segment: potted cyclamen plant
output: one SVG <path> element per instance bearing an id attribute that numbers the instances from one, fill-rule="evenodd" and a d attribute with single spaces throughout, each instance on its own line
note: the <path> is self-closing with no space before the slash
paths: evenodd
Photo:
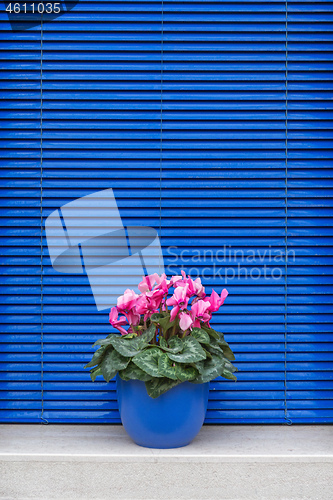
<path id="1" fill-rule="evenodd" d="M 99 346 L 92 359 L 84 368 L 93 367 L 90 373 L 93 382 L 99 374 L 108 382 L 116 376 L 118 402 L 122 422 L 126 431 L 137 444 L 154 448 L 173 448 L 187 445 L 197 435 L 204 421 L 208 400 L 209 382 L 219 376 L 229 379 L 236 380 L 233 372 L 237 370 L 230 361 L 236 359 L 223 334 L 210 327 L 212 313 L 218 311 L 228 294 L 227 290 L 223 290 L 220 296 L 213 290 L 211 296 L 207 296 L 199 278 L 193 280 L 182 271 L 182 276 L 173 276 L 169 281 L 165 274 L 145 276 L 138 286 L 140 295 L 129 289 L 117 299 L 117 306 L 111 309 L 109 321 L 122 335 L 111 333 L 104 339 L 97 341 L 93 346 Z"/>

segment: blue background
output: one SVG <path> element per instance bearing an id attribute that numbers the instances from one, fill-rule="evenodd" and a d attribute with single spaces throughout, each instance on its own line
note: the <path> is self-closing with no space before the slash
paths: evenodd
<path id="1" fill-rule="evenodd" d="M 222 264 L 210 259 L 204 282 L 209 290 L 227 288 L 230 295 L 213 323 L 222 330 L 235 353 L 239 370 L 237 383 L 220 379 L 212 382 L 206 423 L 320 423 L 333 421 L 332 384 L 332 182 L 331 177 L 332 155 L 332 3 L 300 1 L 140 1 L 80 1 L 71 11 L 51 21 L 45 15 L 40 25 L 28 30 L 12 31 L 3 4 L 0 15 L 2 108 L 0 112 L 2 157 L 1 236 L 2 275 L 0 357 L 0 420 L 7 422 L 73 422 L 96 423 L 119 422 L 114 382 L 92 381 L 83 366 L 91 357 L 93 341 L 110 333 L 107 312 L 97 312 L 86 275 L 62 275 L 52 269 L 45 240 L 44 219 L 63 204 L 101 189 L 113 187 L 124 225 L 150 225 L 160 231 L 166 264 L 189 270 L 193 265 L 180 260 L 182 249 L 194 258 L 196 251 L 230 249 L 232 260 Z M 278 268 L 282 277 L 224 278 L 225 268 L 236 268 L 239 262 L 243 268 Z M 253 262 L 243 262 L 236 250 L 247 256 L 257 253 Z M 268 252 L 283 256 L 278 264 L 268 257 Z M 214 262 L 222 271 L 222 277 L 214 276 Z M 23 26 L 30 21 L 26 14 L 19 16 Z M 177 261 L 167 247 L 176 246 Z M 287 251 L 295 251 L 295 258 L 286 258 Z"/>

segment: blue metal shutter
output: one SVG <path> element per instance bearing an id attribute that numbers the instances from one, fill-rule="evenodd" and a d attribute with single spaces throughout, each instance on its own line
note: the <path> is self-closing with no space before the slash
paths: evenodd
<path id="1" fill-rule="evenodd" d="M 80 1 L 72 11 L 28 31 L 11 32 L 2 8 L 2 81 L 5 104 L 0 114 L 5 151 L 2 205 L 3 271 L 2 322 L 0 369 L 0 421 L 119 423 L 114 383 L 92 382 L 82 367 L 92 354 L 91 343 L 110 332 L 107 312 L 97 312 L 86 276 L 59 274 L 51 268 L 43 224 L 49 214 L 69 201 L 112 186 L 125 225 L 150 225 L 161 231 L 165 262 L 173 270 L 201 271 L 208 289 L 226 287 L 231 294 L 213 323 L 222 329 L 235 352 L 239 371 L 237 384 L 220 378 L 212 383 L 206 423 L 239 423 L 332 422 L 332 335 L 330 310 L 331 276 L 330 182 L 332 113 L 329 93 L 332 85 L 329 25 L 332 4 L 303 2 L 145 1 Z"/>
<path id="2" fill-rule="evenodd" d="M 198 268 L 206 275 L 207 289 L 226 287 L 231 295 L 213 321 L 236 350 L 236 365 L 240 370 L 237 383 L 220 379 L 213 381 L 206 422 L 236 423 L 241 422 L 274 423 L 285 422 L 285 300 L 286 148 L 286 2 L 211 2 L 165 3 L 163 49 L 163 133 L 163 187 L 166 193 L 163 198 L 164 244 L 178 246 L 174 252 L 181 254 L 186 249 L 184 259 L 191 254 L 190 268 Z M 282 254 L 279 264 L 272 265 L 269 252 Z M 275 280 L 269 276 L 274 266 L 281 272 L 281 277 Z M 265 264 L 268 268 L 268 277 L 262 276 Z M 252 273 L 253 278 L 247 274 L 253 269 L 259 269 Z"/>
<path id="3" fill-rule="evenodd" d="M 40 46 L 40 29 L 36 28 L 33 32 L 15 33 L 11 31 L 3 5 L 1 3 L 1 49 L 0 54 L 1 74 L 1 108 L 0 112 L 1 134 L 1 256 L 1 319 L 0 352 L 0 419 L 5 422 L 39 422 L 41 413 L 41 229 L 42 225 L 41 200 L 41 103 L 40 83 L 41 69 Z"/>
<path id="4" fill-rule="evenodd" d="M 287 394 L 288 413 L 293 422 L 311 423 L 332 422 L 333 418 L 332 381 L 333 377 L 332 328 L 332 184 L 332 79 L 332 3 L 288 1 L 288 154 L 287 187 L 288 199 L 287 240 L 288 248 L 295 251 L 296 257 L 288 266 L 287 309 Z"/>

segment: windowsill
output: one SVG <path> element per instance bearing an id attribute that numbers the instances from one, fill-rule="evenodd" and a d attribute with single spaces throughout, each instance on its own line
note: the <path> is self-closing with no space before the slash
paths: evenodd
<path id="1" fill-rule="evenodd" d="M 0 425 L 0 461 L 2 473 L 0 477 L 0 499 L 7 499 L 87 499 L 167 499 L 254 499 L 331 499 L 333 475 L 333 428 L 329 426 L 311 425 L 283 426 L 243 425 L 224 425 L 204 426 L 195 440 L 187 447 L 170 450 L 160 450 L 143 448 L 132 443 L 122 426 L 110 425 Z"/>

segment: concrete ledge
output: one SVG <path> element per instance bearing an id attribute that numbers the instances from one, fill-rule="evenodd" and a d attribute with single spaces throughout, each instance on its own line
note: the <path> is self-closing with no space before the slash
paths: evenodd
<path id="1" fill-rule="evenodd" d="M 174 450 L 153 450 L 137 446 L 128 438 L 122 426 L 104 425 L 0 425 L 0 500 L 22 499 L 47 500 L 83 500 L 87 499 L 130 500 L 216 500 L 333 500 L 333 428 L 329 426 L 260 426 L 205 426 L 190 446 Z"/>

